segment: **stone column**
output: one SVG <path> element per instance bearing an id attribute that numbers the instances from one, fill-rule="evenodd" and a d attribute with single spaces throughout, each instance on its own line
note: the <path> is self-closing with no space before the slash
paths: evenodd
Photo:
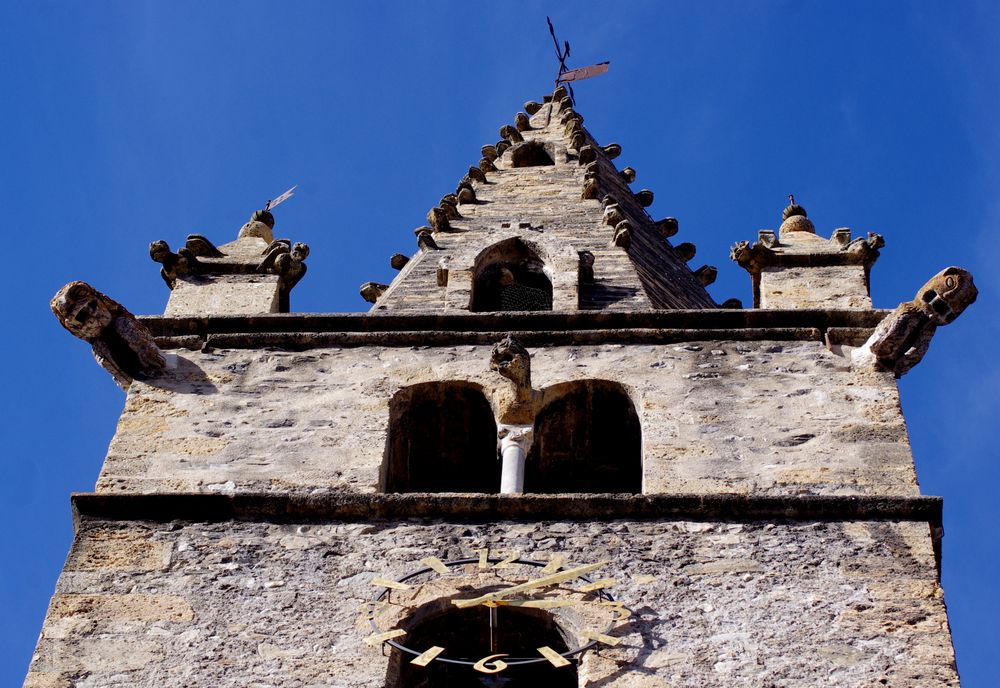
<path id="1" fill-rule="evenodd" d="M 509 425 L 501 424 L 498 430 L 498 443 L 502 462 L 501 483 L 500 494 L 523 494 L 525 460 L 533 439 L 533 425 Z"/>

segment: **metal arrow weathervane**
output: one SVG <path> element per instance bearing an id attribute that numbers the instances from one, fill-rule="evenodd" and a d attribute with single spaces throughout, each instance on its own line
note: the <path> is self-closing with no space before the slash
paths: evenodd
<path id="1" fill-rule="evenodd" d="M 295 188 L 297 188 L 297 185 L 295 185 L 274 199 L 268 200 L 264 207 L 263 211 L 269 211 L 292 196 Z"/>
<path id="2" fill-rule="evenodd" d="M 566 84 L 570 96 L 575 105 L 575 97 L 572 87 L 569 82 L 578 81 L 603 74 L 608 70 L 610 62 L 607 61 L 576 69 L 569 69 L 565 62 L 570 54 L 570 44 L 566 40 L 561 48 L 555 33 L 553 25 L 549 17 L 546 17 L 550 34 L 554 42 L 557 58 L 559 62 L 559 69 L 555 83 L 557 87 L 561 84 Z"/>

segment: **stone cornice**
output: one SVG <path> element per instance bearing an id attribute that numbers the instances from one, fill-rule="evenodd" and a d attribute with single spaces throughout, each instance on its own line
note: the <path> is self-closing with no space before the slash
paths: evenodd
<path id="1" fill-rule="evenodd" d="M 528 346 L 618 343 L 656 344 L 679 341 L 718 340 L 800 340 L 848 343 L 864 340 L 889 311 L 881 310 L 736 310 L 706 309 L 621 312 L 467 313 L 452 315 L 422 314 L 390 315 L 300 313 L 242 316 L 177 317 L 143 316 L 139 320 L 148 327 L 162 348 L 240 348 L 275 347 L 302 349 L 330 346 L 401 346 L 479 344 L 494 343 L 508 333 L 516 333 Z"/>
<path id="2" fill-rule="evenodd" d="M 927 522 L 936 528 L 941 523 L 943 499 L 935 496 L 825 496 L 815 495 L 757 496 L 738 494 L 667 494 L 645 495 L 609 494 L 523 495 L 411 493 L 403 494 L 301 493 L 288 492 L 219 494 L 185 493 L 120 494 L 74 493 L 71 498 L 75 517 L 121 520 L 218 522 L 228 520 L 287 522 L 306 520 L 355 520 L 415 518 L 452 518 L 475 521 L 564 519 L 569 520 L 696 520 L 740 522 L 770 520 L 838 521 L 879 520 Z"/>

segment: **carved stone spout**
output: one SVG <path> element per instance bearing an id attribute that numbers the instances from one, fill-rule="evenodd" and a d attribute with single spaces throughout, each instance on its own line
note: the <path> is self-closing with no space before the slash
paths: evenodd
<path id="1" fill-rule="evenodd" d="M 511 388 L 502 393 L 498 400 L 498 450 L 501 460 L 501 494 L 518 494 L 523 492 L 524 466 L 533 438 L 534 419 L 542 394 L 533 390 L 531 386 L 530 355 L 525 347 L 513 336 L 508 335 L 492 348 L 490 368 L 512 382 Z"/>
<path id="2" fill-rule="evenodd" d="M 73 335 L 91 344 L 94 356 L 98 363 L 108 371 L 121 388 L 127 390 L 134 379 L 164 367 L 165 361 L 148 330 L 123 306 L 84 282 L 74 281 L 61 288 L 50 302 L 50 307 L 62 325 Z"/>
<path id="3" fill-rule="evenodd" d="M 978 292 L 970 272 L 958 267 L 948 267 L 930 279 L 918 292 L 912 301 L 900 304 L 893 312 L 880 323 L 865 344 L 853 352 L 851 357 L 854 364 L 859 367 L 893 371 L 898 378 L 915 366 L 923 357 L 938 326 L 952 322 L 977 298 Z"/>
<path id="4" fill-rule="evenodd" d="M 499 421 L 506 424 L 529 424 L 533 422 L 536 396 L 531 384 L 530 355 L 525 347 L 513 336 L 508 335 L 492 348 L 490 368 L 512 382 L 510 393 L 500 398 Z"/>

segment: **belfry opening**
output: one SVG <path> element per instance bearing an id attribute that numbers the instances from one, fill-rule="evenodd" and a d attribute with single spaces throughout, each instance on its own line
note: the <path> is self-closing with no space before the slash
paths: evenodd
<path id="1" fill-rule="evenodd" d="M 391 492 L 496 492 L 499 484 L 499 465 L 496 459 L 496 425 L 490 405 L 479 386 L 471 383 L 448 381 L 417 384 L 400 390 L 390 401 L 388 440 L 382 479 L 383 491 Z"/>
<path id="2" fill-rule="evenodd" d="M 631 399 L 620 384 L 603 380 L 585 380 L 564 383 L 545 390 L 546 395 L 554 397 L 542 407 L 534 421 L 534 440 L 525 465 L 525 492 L 546 493 L 638 493 L 642 491 L 642 443 L 640 422 Z"/>
<path id="3" fill-rule="evenodd" d="M 476 260 L 470 310 L 477 312 L 504 311 L 537 311 L 552 310 L 553 296 L 552 283 L 545 271 L 545 265 L 537 253 L 520 239 L 515 237 L 495 244 L 484 250 Z"/>

